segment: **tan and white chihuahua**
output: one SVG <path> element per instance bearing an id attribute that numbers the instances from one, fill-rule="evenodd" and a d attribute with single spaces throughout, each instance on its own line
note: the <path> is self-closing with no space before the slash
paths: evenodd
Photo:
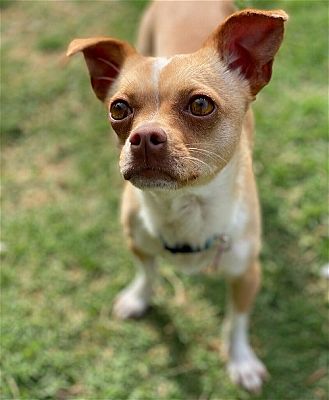
<path id="1" fill-rule="evenodd" d="M 261 230 L 259 205 L 252 165 L 252 142 L 253 120 L 250 105 L 261 88 L 267 84 L 271 77 L 273 59 L 281 44 L 287 15 L 282 10 L 266 11 L 250 9 L 235 13 L 232 1 L 182 1 L 174 2 L 161 1 L 152 3 L 145 13 L 139 32 L 138 52 L 126 42 L 108 37 L 100 37 L 72 40 L 67 55 L 83 52 L 89 70 L 92 86 L 96 95 L 107 107 L 110 121 L 120 143 L 120 170 L 126 182 L 122 203 L 122 221 L 128 244 L 136 259 L 138 272 L 132 283 L 118 295 L 114 307 L 114 314 L 121 319 L 141 316 L 150 304 L 156 269 L 155 261 L 158 256 L 168 257 L 177 265 L 188 270 L 202 269 L 212 265 L 224 274 L 230 287 L 230 304 L 225 326 L 225 341 L 228 358 L 228 371 L 232 380 L 250 391 L 258 392 L 267 374 L 265 367 L 252 350 L 248 338 L 248 322 L 250 310 L 260 283 L 259 251 Z"/>

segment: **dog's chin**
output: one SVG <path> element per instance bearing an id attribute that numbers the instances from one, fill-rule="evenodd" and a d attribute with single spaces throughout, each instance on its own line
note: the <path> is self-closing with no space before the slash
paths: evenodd
<path id="1" fill-rule="evenodd" d="M 183 180 L 178 177 L 172 172 L 160 169 L 150 168 L 140 168 L 138 169 L 129 169 L 121 171 L 122 174 L 125 180 L 127 180 L 140 189 L 145 190 L 176 190 L 184 186 L 188 185 L 189 179 Z M 193 176 L 191 179 L 192 180 L 196 179 Z"/>

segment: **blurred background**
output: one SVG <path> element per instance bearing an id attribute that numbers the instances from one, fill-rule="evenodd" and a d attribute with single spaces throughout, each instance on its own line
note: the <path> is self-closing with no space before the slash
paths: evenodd
<path id="1" fill-rule="evenodd" d="M 132 262 L 122 237 L 118 215 L 122 179 L 118 173 L 116 141 L 107 121 L 106 112 L 92 92 L 82 56 L 76 56 L 68 63 L 64 56 L 67 45 L 75 37 L 110 35 L 133 42 L 140 17 L 147 1 L 19 1 L 1 0 L 1 142 L 2 158 L 1 285 L 1 329 L 2 399 L 224 399 L 251 399 L 250 395 L 234 387 L 228 380 L 219 353 L 221 346 L 219 334 L 225 308 L 225 285 L 215 275 L 184 276 L 163 263 L 154 307 L 144 320 L 123 322 L 111 318 L 111 305 L 116 294 L 133 276 Z M 254 106 L 256 117 L 255 167 L 262 206 L 264 238 L 262 257 L 264 283 L 255 308 L 251 328 L 251 342 L 268 367 L 271 377 L 259 399 L 328 399 L 328 281 L 321 275 L 327 260 L 327 105 L 328 1 L 240 1 L 236 2 L 238 7 L 283 8 L 290 15 L 284 43 L 275 62 L 272 82 L 259 95 Z"/>

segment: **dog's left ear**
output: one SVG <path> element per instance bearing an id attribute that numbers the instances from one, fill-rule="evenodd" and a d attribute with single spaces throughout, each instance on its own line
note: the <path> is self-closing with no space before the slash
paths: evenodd
<path id="1" fill-rule="evenodd" d="M 71 42 L 68 48 L 66 55 L 69 56 L 76 54 L 78 52 L 83 52 L 90 76 L 91 84 L 96 95 L 101 101 L 105 100 L 109 89 L 113 82 L 117 77 L 127 57 L 136 54 L 135 49 L 126 42 L 107 37 L 93 37 L 95 38 L 76 39 Z"/>
<path id="2" fill-rule="evenodd" d="M 251 89 L 251 93 L 254 97 L 260 90 L 264 86 L 268 83 L 271 77 L 273 60 L 282 42 L 284 30 L 284 22 L 288 20 L 288 16 L 283 10 L 267 11 L 248 9 L 234 14 L 225 20 L 210 37 L 206 43 L 207 46 L 215 46 L 225 64 L 232 70 L 238 70 L 243 77 L 248 80 Z"/>

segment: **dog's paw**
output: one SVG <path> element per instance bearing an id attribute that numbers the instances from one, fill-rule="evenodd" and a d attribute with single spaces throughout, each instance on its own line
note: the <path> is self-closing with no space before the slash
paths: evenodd
<path id="1" fill-rule="evenodd" d="M 231 359 L 228 363 L 227 367 L 229 375 L 231 379 L 234 383 L 239 385 L 248 391 L 255 394 L 260 394 L 263 382 L 268 378 L 268 373 L 265 366 L 263 364 L 256 356 L 251 350 L 248 354 L 244 354 L 244 356 Z"/>
<path id="2" fill-rule="evenodd" d="M 113 312 L 114 316 L 120 319 L 138 318 L 144 315 L 147 310 L 149 306 L 148 301 L 141 297 L 137 295 L 134 291 L 128 290 L 123 292 L 119 294 L 114 303 Z"/>

